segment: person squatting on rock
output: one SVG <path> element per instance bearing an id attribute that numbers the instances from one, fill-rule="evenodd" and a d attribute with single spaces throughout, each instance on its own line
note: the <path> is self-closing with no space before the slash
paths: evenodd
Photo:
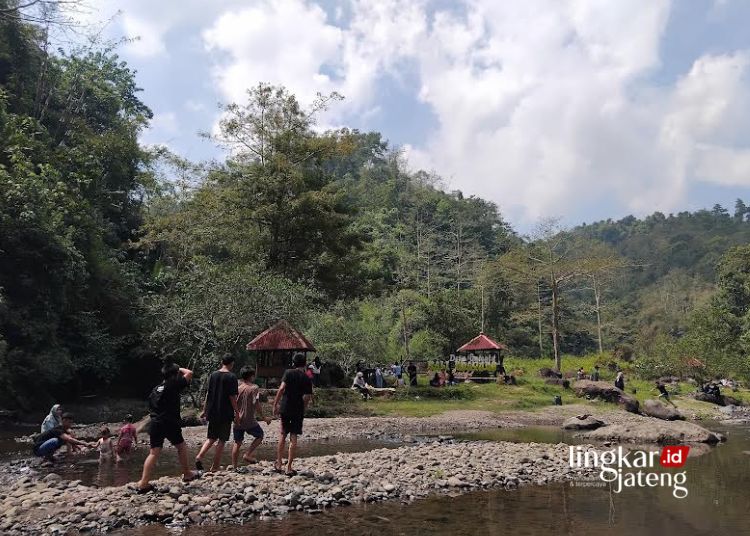
<path id="1" fill-rule="evenodd" d="M 151 419 L 149 433 L 150 451 L 144 463 L 142 476 L 136 487 L 137 493 L 146 493 L 154 490 L 154 486 L 149 484 L 166 439 L 177 449 L 179 462 L 182 469 L 183 481 L 189 482 L 199 477 L 200 473 L 192 471 L 189 466 L 187 450 L 182 434 L 180 407 L 180 394 L 191 382 L 193 375 L 191 370 L 180 368 L 175 364 L 165 364 L 162 370 L 163 382 L 153 390 L 149 397 L 150 415 Z"/>
<path id="2" fill-rule="evenodd" d="M 237 377 L 231 372 L 234 366 L 235 358 L 227 353 L 222 359 L 222 367 L 210 375 L 208 383 L 208 388 L 201 417 L 208 420 L 207 438 L 195 459 L 195 465 L 198 470 L 203 470 L 202 459 L 215 444 L 216 446 L 210 471 L 218 471 L 225 444 L 229 439 L 232 423 L 238 421 L 238 408 L 237 404 L 238 386 Z"/>
<path id="3" fill-rule="evenodd" d="M 69 413 L 64 413 L 61 417 L 59 426 L 56 426 L 40 434 L 35 437 L 32 449 L 34 455 L 43 458 L 48 462 L 54 462 L 53 454 L 64 445 L 67 445 L 69 451 L 77 450 L 82 447 L 93 447 L 89 443 L 76 439 L 70 432 L 73 422 L 73 415 Z"/>
<path id="4" fill-rule="evenodd" d="M 286 436 L 289 435 L 289 443 L 287 467 L 286 475 L 291 476 L 296 474 L 292 467 L 296 451 L 298 435 L 301 435 L 305 410 L 312 400 L 313 390 L 312 382 L 305 374 L 306 357 L 302 354 L 296 354 L 293 360 L 294 368 L 285 371 L 274 401 L 274 416 L 280 416 L 281 422 L 280 433 L 277 451 L 277 457 L 274 467 L 275 472 L 282 472 L 283 455 L 285 448 Z"/>
<path id="5" fill-rule="evenodd" d="M 56 404 L 51 407 L 49 414 L 45 418 L 42 423 L 40 433 L 48 432 L 49 431 L 56 427 L 62 426 L 62 417 L 63 411 L 61 405 Z"/>
<path id="6" fill-rule="evenodd" d="M 234 443 L 232 447 L 232 465 L 236 468 L 238 467 L 239 455 L 246 432 L 254 438 L 242 459 L 248 463 L 258 463 L 253 456 L 254 451 L 262 442 L 264 433 L 258 421 L 264 419 L 260 399 L 260 391 L 258 385 L 254 384 L 255 372 L 252 368 L 244 367 L 240 372 L 240 382 L 237 395 L 238 419 L 234 424 L 233 433 Z M 265 418 L 266 424 L 270 424 L 272 418 Z"/>

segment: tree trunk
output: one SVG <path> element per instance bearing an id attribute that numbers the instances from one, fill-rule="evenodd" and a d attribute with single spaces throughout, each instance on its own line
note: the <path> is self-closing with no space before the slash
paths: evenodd
<path id="1" fill-rule="evenodd" d="M 538 312 L 538 338 L 540 353 L 540 357 L 544 357 L 543 337 L 542 322 L 542 308 L 541 293 L 540 284 L 538 281 L 537 284 Z"/>
<path id="2" fill-rule="evenodd" d="M 593 285 L 595 301 L 595 308 L 597 324 L 597 331 L 598 345 L 599 353 L 602 354 L 603 352 L 602 330 L 600 308 L 600 294 L 599 290 L 598 283 L 595 276 L 593 278 Z"/>
<path id="3" fill-rule="evenodd" d="M 402 306 L 401 308 L 402 312 L 403 334 L 404 340 L 405 354 L 406 360 L 410 360 L 410 355 L 408 335 L 407 321 L 405 312 L 405 308 L 402 302 Z"/>
<path id="4" fill-rule="evenodd" d="M 559 347 L 558 297 L 558 283 L 553 273 L 551 278 L 552 292 L 552 326 L 553 348 L 555 364 L 555 369 L 557 372 L 561 372 L 561 359 Z"/>

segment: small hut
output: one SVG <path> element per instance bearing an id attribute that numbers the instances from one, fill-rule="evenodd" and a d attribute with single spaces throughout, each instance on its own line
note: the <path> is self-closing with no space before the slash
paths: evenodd
<path id="1" fill-rule="evenodd" d="M 248 351 L 257 353 L 257 369 L 256 374 L 258 379 L 263 381 L 266 387 L 271 387 L 280 380 L 285 370 L 292 366 L 292 358 L 295 353 L 302 353 L 315 352 L 315 348 L 304 335 L 285 320 L 281 320 L 261 333 L 246 345 Z"/>
<path id="2" fill-rule="evenodd" d="M 456 353 L 464 356 L 477 355 L 481 358 L 480 362 L 488 363 L 495 362 L 502 365 L 502 358 L 500 354 L 501 350 L 507 350 L 506 346 L 497 342 L 482 332 L 480 334 L 459 348 Z M 469 361 L 469 359 L 464 360 Z"/>

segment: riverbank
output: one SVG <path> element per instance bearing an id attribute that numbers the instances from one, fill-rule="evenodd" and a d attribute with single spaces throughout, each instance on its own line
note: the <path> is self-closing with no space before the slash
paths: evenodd
<path id="1" fill-rule="evenodd" d="M 291 478 L 273 473 L 269 461 L 235 471 L 224 471 L 206 475 L 199 481 L 186 485 L 173 476 L 156 479 L 158 493 L 140 497 L 125 486 L 98 488 L 64 480 L 49 468 L 41 468 L 38 460 L 16 462 L 2 466 L 0 508 L 4 513 L 0 521 L 0 531 L 5 534 L 63 534 L 69 530 L 97 533 L 119 527 L 132 527 L 152 523 L 187 525 L 203 523 L 240 523 L 249 519 L 280 516 L 298 510 L 316 513 L 322 509 L 354 503 L 393 500 L 409 502 L 436 493 L 460 493 L 471 490 L 511 487 L 583 478 L 586 474 L 568 468 L 567 445 L 475 441 L 459 442 L 427 436 L 496 429 L 510 429 L 534 426 L 560 426 L 567 418 L 587 412 L 606 424 L 590 442 L 598 444 L 659 442 L 664 432 L 651 437 L 650 430 L 672 431 L 677 442 L 685 426 L 703 429 L 691 423 L 668 422 L 625 412 L 602 401 L 576 405 L 551 406 L 535 411 L 496 412 L 460 410 L 429 417 L 339 417 L 306 420 L 302 444 L 351 439 L 398 441 L 406 445 L 388 449 L 301 458 L 296 466 L 301 475 Z M 184 428 L 185 438 L 193 455 L 205 437 L 205 426 Z M 278 421 L 264 426 L 268 444 L 277 437 Z M 75 430 L 78 437 L 97 431 L 98 425 Z M 620 431 L 616 439 L 605 433 L 607 429 Z M 682 440 L 702 440 L 683 436 Z"/>
<path id="2" fill-rule="evenodd" d="M 139 496 L 126 487 L 97 489 L 65 481 L 52 474 L 40 479 L 33 474 L 21 478 L 0 494 L 0 508 L 3 512 L 0 530 L 5 534 L 64 534 L 69 530 L 96 533 L 121 527 L 137 526 L 154 522 L 184 525 L 206 523 L 238 523 L 258 517 L 281 516 L 293 510 L 315 513 L 324 508 L 362 502 L 396 500 L 408 502 L 436 493 L 443 494 L 501 487 L 510 489 L 527 484 L 536 484 L 591 477 L 590 470 L 569 468 L 567 445 L 470 442 L 448 443 L 435 442 L 421 445 L 302 459 L 297 464 L 298 475 L 291 478 L 273 473 L 271 463 L 262 462 L 245 473 L 226 471 L 206 475 L 190 484 L 183 484 L 179 478 L 165 477 L 155 481 L 157 492 Z"/>

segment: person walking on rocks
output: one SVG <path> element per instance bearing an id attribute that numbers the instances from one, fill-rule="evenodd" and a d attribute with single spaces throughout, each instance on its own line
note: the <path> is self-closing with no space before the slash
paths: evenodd
<path id="1" fill-rule="evenodd" d="M 313 386 L 311 381 L 305 374 L 306 359 L 304 354 L 295 354 L 293 362 L 294 368 L 286 371 L 283 376 L 281 384 L 277 392 L 274 402 L 274 415 L 280 416 L 281 424 L 279 440 L 277 450 L 277 458 L 273 469 L 277 472 L 282 472 L 283 455 L 285 450 L 286 436 L 289 435 L 289 443 L 287 467 L 286 475 L 291 476 L 296 474 L 292 467 L 296 451 L 297 437 L 302 434 L 302 429 L 305 410 L 311 401 L 313 393 Z"/>
<path id="2" fill-rule="evenodd" d="M 189 482 L 199 477 L 200 473 L 192 471 L 189 466 L 186 446 L 182 434 L 180 408 L 180 394 L 191 382 L 193 375 L 191 370 L 180 368 L 175 364 L 169 363 L 164 365 L 162 372 L 164 381 L 154 389 L 149 397 L 150 415 L 151 420 L 149 429 L 150 451 L 144 463 L 142 476 L 135 489 L 139 494 L 146 493 L 154 490 L 154 486 L 149 484 L 164 445 L 165 438 L 177 449 L 179 462 L 182 469 L 183 481 Z"/>
<path id="3" fill-rule="evenodd" d="M 218 371 L 214 371 L 209 377 L 208 388 L 201 417 L 208 420 L 207 438 L 195 459 L 195 465 L 198 470 L 203 470 L 202 459 L 215 444 L 216 446 L 210 471 L 218 471 L 225 444 L 229 439 L 232 423 L 238 421 L 238 408 L 237 404 L 238 386 L 237 377 L 231 372 L 234 366 L 235 358 L 227 353 L 222 359 L 222 366 Z"/>
<path id="4" fill-rule="evenodd" d="M 242 458 L 248 463 L 256 463 L 257 461 L 253 456 L 254 451 L 262 442 L 264 433 L 257 419 L 263 419 L 262 408 L 259 397 L 260 389 L 254 382 L 255 376 L 255 370 L 245 366 L 240 372 L 240 381 L 237 399 L 237 404 L 240 416 L 234 426 L 233 433 L 234 443 L 232 447 L 232 465 L 237 469 L 239 460 L 239 455 L 244 438 L 245 432 L 253 437 L 253 441 Z M 268 416 L 265 423 L 270 424 L 271 420 Z"/>
<path id="5" fill-rule="evenodd" d="M 659 393 L 658 398 L 662 398 L 668 403 L 675 407 L 677 405 L 670 399 L 670 394 L 666 388 L 666 386 L 660 381 L 655 381 L 655 388 Z"/>

